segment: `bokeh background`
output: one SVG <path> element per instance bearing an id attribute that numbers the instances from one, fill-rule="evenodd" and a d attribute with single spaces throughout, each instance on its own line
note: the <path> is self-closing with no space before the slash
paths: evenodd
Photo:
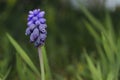
<path id="1" fill-rule="evenodd" d="M 99 56 L 97 55 L 96 42 L 97 42 L 85 26 L 84 20 L 86 20 L 91 23 L 84 12 L 84 10 L 82 10 L 80 5 L 83 5 L 91 14 L 92 15 L 103 24 L 105 23 L 105 19 L 106 11 L 108 12 L 111 18 L 111 21 L 116 35 L 114 36 L 119 36 L 120 16 L 120 0 L 0 0 L 0 80 L 36 80 L 38 79 L 34 79 L 34 73 L 26 63 L 21 58 L 17 53 L 13 46 L 10 43 L 7 37 L 6 36 L 6 32 L 10 34 L 18 43 L 27 54 L 33 62 L 37 68 L 38 70 L 39 68 L 39 61 L 38 57 L 37 50 L 29 41 L 29 37 L 25 36 L 25 30 L 27 26 L 27 17 L 29 10 L 34 10 L 32 9 L 40 8 L 41 10 L 45 10 L 46 14 L 45 16 L 47 20 L 47 25 L 48 25 L 47 29 L 48 33 L 47 38 L 45 45 L 49 64 L 52 75 L 52 80 L 95 80 L 91 78 L 91 74 L 89 70 L 84 51 L 87 50 L 89 56 L 95 61 L 98 60 L 99 63 Z M 119 75 L 118 75 L 116 79 L 112 78 L 111 78 L 95 79 L 97 80 L 119 80 Z M 98 34 L 101 31 L 97 30 Z M 118 72 L 119 73 L 119 70 L 117 70 Z M 112 77 L 111 74 L 109 75 Z"/>

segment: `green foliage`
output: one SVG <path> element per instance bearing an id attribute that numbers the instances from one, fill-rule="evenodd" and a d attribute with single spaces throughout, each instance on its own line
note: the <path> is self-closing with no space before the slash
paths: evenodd
<path id="1" fill-rule="evenodd" d="M 7 80 L 7 78 L 11 71 L 11 67 L 10 67 L 7 72 L 2 79 L 3 80 Z"/>
<path id="2" fill-rule="evenodd" d="M 28 67 L 32 67 L 31 68 L 35 73 L 37 76 L 40 76 L 39 70 L 37 70 L 37 69 L 31 60 L 28 56 L 26 52 L 22 49 L 14 39 L 7 33 L 8 34 L 6 34 L 10 42 L 14 47 L 23 60 L 30 66 Z"/>
<path id="3" fill-rule="evenodd" d="M 119 54 L 120 56 L 118 44 L 117 40 L 118 42 L 119 40 L 119 36 L 117 37 L 116 38 L 112 24 L 112 22 L 108 13 L 107 11 L 106 14 L 106 18 L 105 20 L 106 24 L 105 26 L 99 26 L 99 25 L 103 25 L 99 23 L 101 22 L 99 21 L 93 16 L 84 8 L 86 10 L 83 10 L 83 11 L 88 18 L 94 26 L 91 26 L 91 24 L 85 21 L 85 24 L 90 33 L 92 34 L 96 41 L 96 44 L 98 49 L 97 53 L 99 53 L 98 58 L 99 58 L 98 60 L 94 62 L 88 55 L 86 55 L 86 59 L 89 67 L 89 69 L 92 74 L 91 73 L 92 79 L 93 80 L 119 80 L 119 76 L 120 64 L 119 65 L 120 61 L 120 57 Z M 100 33 L 98 34 L 94 28 L 97 28 L 98 29 Z M 104 27 L 104 31 L 103 29 L 103 28 Z M 102 29 L 101 28 L 102 27 L 102 28 Z"/>
<path id="4" fill-rule="evenodd" d="M 28 64 L 30 68 L 35 72 L 36 76 L 38 76 L 39 79 L 40 77 L 40 73 L 39 72 L 31 60 L 27 54 L 20 46 L 8 33 L 6 34 L 10 42 L 16 50 L 17 52 L 16 56 L 17 62 L 17 70 L 20 77 L 20 80 L 27 80 L 32 79 L 32 80 L 36 79 L 35 75 L 32 74 L 34 73 L 31 73 L 31 72 L 26 65 L 27 63 L 27 66 Z M 46 75 L 47 79 L 51 80 L 49 79 L 51 79 L 51 74 L 47 59 L 46 54 L 45 47 L 44 46 L 42 47 L 41 48 L 42 51 L 44 64 L 42 65 L 45 65 Z M 23 64 L 22 58 L 26 63 L 26 64 L 24 62 Z M 21 58 L 17 55 L 19 54 L 21 57 Z M 23 71 L 21 71 L 22 68 Z M 29 75 L 28 77 L 26 76 Z"/>
<path id="5" fill-rule="evenodd" d="M 29 69 L 27 65 L 23 60 L 18 54 L 17 52 L 16 56 L 16 60 L 17 58 L 16 62 L 17 60 L 16 64 L 17 62 L 16 67 L 19 77 L 20 80 L 31 80 L 29 79 L 33 80 L 35 80 L 40 77 L 35 76 L 33 72 Z"/>

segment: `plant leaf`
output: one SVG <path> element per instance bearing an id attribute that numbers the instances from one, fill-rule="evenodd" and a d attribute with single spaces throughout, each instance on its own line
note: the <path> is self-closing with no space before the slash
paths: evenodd
<path id="1" fill-rule="evenodd" d="M 37 76 L 40 76 L 40 73 L 39 72 L 31 60 L 27 54 L 20 46 L 7 32 L 6 34 L 10 42 L 19 54 L 24 61 L 28 64 L 31 69 L 35 72 Z"/>

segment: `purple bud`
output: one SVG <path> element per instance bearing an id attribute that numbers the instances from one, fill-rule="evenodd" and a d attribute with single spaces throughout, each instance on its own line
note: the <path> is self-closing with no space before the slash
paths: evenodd
<path id="1" fill-rule="evenodd" d="M 40 25 L 40 21 L 38 20 L 36 21 L 35 22 L 36 25 Z"/>
<path id="2" fill-rule="evenodd" d="M 32 22 L 34 21 L 30 21 L 26 24 L 29 26 L 34 23 Z"/>
<path id="3" fill-rule="evenodd" d="M 33 11 L 29 11 L 29 14 L 33 15 Z"/>
<path id="4" fill-rule="evenodd" d="M 29 17 L 33 17 L 33 15 L 31 14 L 29 15 L 27 16 Z"/>
<path id="5" fill-rule="evenodd" d="M 32 34 L 33 34 L 34 38 L 36 39 L 39 35 L 39 30 L 36 28 L 35 28 Z"/>
<path id="6" fill-rule="evenodd" d="M 31 33 L 30 28 L 27 28 L 26 31 L 25 35 L 30 35 Z"/>
<path id="7" fill-rule="evenodd" d="M 36 41 L 34 43 L 35 47 L 37 47 L 42 44 L 40 42 L 40 37 L 38 37 Z"/>
<path id="8" fill-rule="evenodd" d="M 32 18 L 33 17 L 28 17 L 27 19 L 29 22 Z"/>
<path id="9" fill-rule="evenodd" d="M 33 11 L 35 17 L 38 13 L 38 10 L 36 9 Z"/>
<path id="10" fill-rule="evenodd" d="M 43 25 L 46 21 L 46 19 L 44 18 L 40 18 L 39 20 Z"/>
<path id="11" fill-rule="evenodd" d="M 32 25 L 29 25 L 30 30 L 32 30 L 32 32 L 35 27 L 36 27 L 35 24 L 30 24 Z"/>
<path id="12" fill-rule="evenodd" d="M 32 33 L 30 36 L 30 41 L 31 43 L 34 42 L 34 38 Z"/>
<path id="13" fill-rule="evenodd" d="M 45 40 L 45 36 L 43 40 L 43 37 L 42 39 L 40 35 L 34 43 L 35 47 L 38 47 L 44 45 Z"/>
<path id="14" fill-rule="evenodd" d="M 38 20 L 38 17 L 33 17 L 32 20 L 34 21 Z"/>
<path id="15" fill-rule="evenodd" d="M 45 13 L 46 12 L 42 11 L 38 14 L 38 18 L 39 16 L 40 18 L 44 17 Z"/>
<path id="16" fill-rule="evenodd" d="M 40 11 L 40 9 L 36 9 L 38 10 L 39 13 Z"/>
<path id="17" fill-rule="evenodd" d="M 40 34 L 40 40 L 45 41 L 46 38 L 46 34 Z"/>
<path id="18" fill-rule="evenodd" d="M 46 34 L 47 33 L 46 28 L 45 30 L 44 28 L 40 30 L 42 34 L 43 33 Z"/>
<path id="19" fill-rule="evenodd" d="M 40 24 L 39 29 L 42 29 L 47 27 L 47 25 L 45 24 Z"/>
<path id="20" fill-rule="evenodd" d="M 30 37 L 30 41 L 33 42 L 38 38 L 39 34 L 39 31 L 36 27 Z"/>

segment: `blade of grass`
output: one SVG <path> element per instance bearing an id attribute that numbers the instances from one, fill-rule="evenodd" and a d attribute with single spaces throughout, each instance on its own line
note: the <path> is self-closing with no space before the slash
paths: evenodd
<path id="1" fill-rule="evenodd" d="M 36 75 L 35 73 L 34 75 L 34 73 L 28 66 L 24 61 L 19 55 L 20 54 L 16 53 L 16 62 L 17 60 L 16 64 L 16 68 L 18 76 L 19 79 L 17 80 L 39 80 L 39 79 Z"/>
<path id="2" fill-rule="evenodd" d="M 102 33 L 102 44 L 105 51 L 106 55 L 108 59 L 111 64 L 114 63 L 115 60 L 114 57 L 113 51 L 111 47 L 108 42 L 108 40 L 107 40 L 105 35 Z"/>
<path id="3" fill-rule="evenodd" d="M 112 21 L 109 13 L 108 12 L 107 10 L 106 13 L 106 19 L 105 20 L 107 29 L 110 31 L 108 32 L 113 34 L 110 36 L 114 37 L 114 31 Z"/>
<path id="4" fill-rule="evenodd" d="M 20 46 L 7 32 L 6 34 L 10 42 L 19 54 L 24 61 L 28 64 L 31 69 L 35 72 L 37 76 L 40 76 L 39 70 L 37 70 L 37 69 L 31 60 L 28 56 L 27 54 Z"/>
<path id="5" fill-rule="evenodd" d="M 0 80 L 2 80 L 3 75 L 0 73 Z"/>
<path id="6" fill-rule="evenodd" d="M 109 34 L 106 34 L 106 35 L 108 39 L 109 43 L 116 54 L 117 52 L 117 50 L 115 41 L 116 39 L 114 31 L 113 26 L 111 19 L 111 18 L 108 12 L 106 12 L 106 20 L 105 18 L 106 22 L 105 20 L 107 28 L 108 31 L 105 31 Z"/>
<path id="7" fill-rule="evenodd" d="M 93 80 L 97 80 L 97 74 L 96 69 L 93 63 L 88 55 L 86 55 L 86 59 L 89 67 L 89 69 L 92 74 L 92 76 Z M 93 77 L 93 75 L 94 75 L 94 76 Z"/>
<path id="8" fill-rule="evenodd" d="M 98 34 L 93 28 L 91 24 L 86 21 L 84 21 L 86 27 L 91 34 L 96 40 L 96 41 L 101 42 L 100 40 L 101 40 Z"/>
<path id="9" fill-rule="evenodd" d="M 78 80 L 83 80 L 81 76 L 80 75 L 76 75 L 77 79 Z"/>
<path id="10" fill-rule="evenodd" d="M 0 72 L 0 78 L 1 80 L 3 76 Z"/>
<path id="11" fill-rule="evenodd" d="M 103 71 L 104 71 L 103 76 L 104 79 L 107 75 L 106 75 L 109 70 L 108 67 L 109 65 L 107 64 L 109 64 L 107 59 L 106 58 L 105 54 L 102 49 L 101 46 L 97 45 L 96 45 L 98 52 L 98 53 L 100 57 L 101 66 Z"/>
<path id="12" fill-rule="evenodd" d="M 97 63 L 97 71 L 99 80 L 103 80 L 102 72 L 101 67 L 99 63 Z"/>
<path id="13" fill-rule="evenodd" d="M 101 76 L 103 75 L 100 72 L 99 70 L 100 70 L 99 65 L 97 69 L 94 63 L 93 63 L 93 61 L 90 59 L 90 57 L 87 55 L 87 53 L 86 53 L 86 59 L 89 67 L 90 72 L 92 73 L 92 78 L 93 78 L 93 80 L 103 80 Z M 99 70 L 98 70 L 99 69 Z"/>
<path id="14" fill-rule="evenodd" d="M 109 72 L 107 78 L 107 80 L 114 80 L 114 73 L 113 72 Z"/>
<path id="15" fill-rule="evenodd" d="M 10 67 L 5 75 L 2 80 L 6 80 L 12 68 Z"/>
<path id="16" fill-rule="evenodd" d="M 85 15 L 89 20 L 96 28 L 97 29 L 101 31 L 101 32 L 105 32 L 105 29 L 102 23 L 93 16 L 80 2 L 80 8 Z"/>
<path id="17" fill-rule="evenodd" d="M 27 78 L 25 74 L 26 74 L 25 65 L 24 66 L 25 62 L 22 61 L 24 60 L 20 57 L 18 53 L 16 53 L 16 67 L 17 73 L 19 77 L 20 80 L 26 80 Z"/>

